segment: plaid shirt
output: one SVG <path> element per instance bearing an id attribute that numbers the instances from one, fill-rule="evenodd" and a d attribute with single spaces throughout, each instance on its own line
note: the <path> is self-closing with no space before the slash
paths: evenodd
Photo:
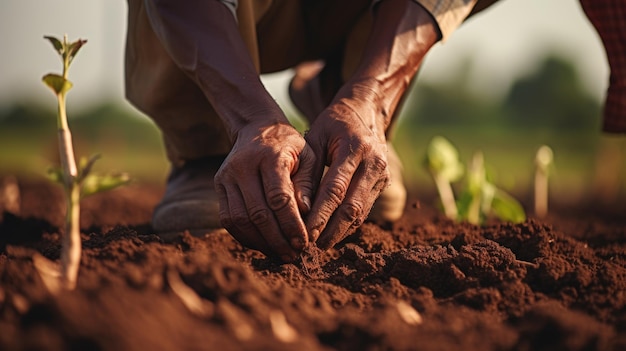
<path id="1" fill-rule="evenodd" d="M 579 0 L 587 16 L 596 29 L 601 38 L 605 48 L 611 72 L 604 110 L 603 130 L 612 133 L 626 133 L 626 0 Z"/>

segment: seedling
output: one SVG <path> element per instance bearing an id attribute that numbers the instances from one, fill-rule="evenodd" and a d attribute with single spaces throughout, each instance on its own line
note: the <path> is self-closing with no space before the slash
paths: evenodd
<path id="1" fill-rule="evenodd" d="M 538 218 L 542 218 L 546 216 L 548 212 L 548 179 L 551 167 L 553 163 L 553 152 L 551 148 L 543 144 L 537 151 L 535 159 L 535 173 L 534 206 L 535 214 Z"/>
<path id="2" fill-rule="evenodd" d="M 74 58 L 86 41 L 81 39 L 71 43 L 67 40 L 67 34 L 62 41 L 54 37 L 48 36 L 43 37 L 51 43 L 62 59 L 63 65 L 62 75 L 51 73 L 44 76 L 42 80 L 53 92 L 57 98 L 58 109 L 57 118 L 59 152 L 61 168 L 49 171 L 50 177 L 63 185 L 66 201 L 65 233 L 62 240 L 61 263 L 59 270 L 60 287 L 70 290 L 75 289 L 81 255 L 81 246 L 79 221 L 80 213 L 80 198 L 119 186 L 130 182 L 127 174 L 109 175 L 102 175 L 92 174 L 92 168 L 98 156 L 82 160 L 77 167 L 75 160 L 72 139 L 66 113 L 66 95 L 73 85 L 68 79 L 68 70 Z M 50 269 L 46 270 L 50 273 Z"/>
<path id="3" fill-rule="evenodd" d="M 469 166 L 466 176 L 466 187 L 457 201 L 455 198 L 451 183 L 460 180 L 463 175 L 463 164 L 459 161 L 458 152 L 454 146 L 444 138 L 440 136 L 433 138 L 427 149 L 426 165 L 434 179 L 447 217 L 459 221 L 467 221 L 474 224 L 481 224 L 491 215 L 495 216 L 502 220 L 517 223 L 524 221 L 526 217 L 522 206 L 515 198 L 498 188 L 488 179 L 483 155 L 480 151 L 475 154 Z"/>
<path id="4" fill-rule="evenodd" d="M 459 159 L 458 151 L 448 140 L 439 136 L 435 136 L 428 146 L 424 163 L 434 180 L 443 206 L 445 215 L 451 219 L 457 219 L 458 212 L 451 183 L 458 181 L 463 176 L 464 170 L 463 166 Z"/>
<path id="5" fill-rule="evenodd" d="M 486 173 L 484 165 L 484 158 L 482 152 L 477 152 L 474 155 L 468 167 L 467 182 L 466 188 L 459 198 L 459 219 L 463 219 L 473 224 L 479 224 L 482 220 L 481 214 L 485 213 L 486 205 L 493 197 L 493 190 L 486 181 Z"/>
<path id="6" fill-rule="evenodd" d="M 465 220 L 473 224 L 481 224 L 490 216 L 494 216 L 504 221 L 516 223 L 523 222 L 526 218 L 524 210 L 521 204 L 513 197 L 504 191 L 496 187 L 489 179 L 485 166 L 483 152 L 476 152 L 474 155 L 470 164 L 467 176 L 467 185 L 465 190 L 460 196 L 457 204 L 459 208 L 459 220 Z"/>

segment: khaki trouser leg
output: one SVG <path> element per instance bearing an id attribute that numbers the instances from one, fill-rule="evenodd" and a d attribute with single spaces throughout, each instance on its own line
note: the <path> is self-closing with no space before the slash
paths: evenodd
<path id="1" fill-rule="evenodd" d="M 231 150 L 231 144 L 221 121 L 201 90 L 174 63 L 153 32 L 141 0 L 128 0 L 128 26 L 125 65 L 127 99 L 140 110 L 148 115 L 158 126 L 161 130 L 169 159 L 173 165 L 180 166 L 187 160 L 208 156 L 226 155 Z"/>

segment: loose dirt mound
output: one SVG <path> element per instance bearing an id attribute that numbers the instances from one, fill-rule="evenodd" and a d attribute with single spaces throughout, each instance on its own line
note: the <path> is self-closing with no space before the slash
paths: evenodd
<path id="1" fill-rule="evenodd" d="M 388 228 L 367 222 L 351 237 L 327 253 L 309 247 L 298 264 L 279 264 L 254 251 L 244 249 L 222 230 L 198 238 L 182 234 L 175 243 L 164 243 L 154 235 L 148 225 L 151 209 L 163 190 L 138 185 L 93 197 L 83 202 L 83 254 L 77 290 L 51 298 L 34 268 L 32 256 L 39 253 L 50 259 L 58 260 L 61 195 L 58 189 L 43 183 L 23 183 L 21 214 L 4 212 L 0 227 L 0 350 L 382 350 L 626 350 L 626 216 L 600 217 L 562 214 L 542 222 L 531 219 L 520 225 L 493 223 L 483 227 L 453 223 L 443 218 L 428 204 L 413 202 L 403 219 Z"/>

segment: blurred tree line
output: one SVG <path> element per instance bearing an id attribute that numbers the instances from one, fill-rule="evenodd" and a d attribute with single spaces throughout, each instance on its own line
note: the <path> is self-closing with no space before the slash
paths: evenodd
<path id="1" fill-rule="evenodd" d="M 418 80 L 405 104 L 400 124 L 405 128 L 413 129 L 425 126 L 469 126 L 479 128 L 494 128 L 574 130 L 598 131 L 600 124 L 601 103 L 592 97 L 584 87 L 573 64 L 558 56 L 547 56 L 536 71 L 520 78 L 513 84 L 509 92 L 500 100 L 485 98 L 468 88 L 468 67 L 462 67 L 454 80 L 434 83 L 425 83 Z M 105 103 L 75 112 L 70 104 L 69 116 L 72 130 L 81 137 L 96 139 L 103 134 L 111 135 L 111 129 L 120 137 L 136 140 L 146 137 L 154 139 L 155 127 L 149 128 L 150 122 L 133 109 L 111 102 Z M 0 108 L 0 133 L 11 131 L 35 136 L 42 132 L 47 134 L 56 126 L 55 110 L 32 101 L 25 100 Z"/>
<path id="2" fill-rule="evenodd" d="M 116 102 L 111 101 L 80 109 L 68 106 L 69 125 L 72 132 L 75 152 L 78 158 L 98 154 L 104 156 L 95 167 L 109 171 L 124 171 L 129 173 L 135 178 L 142 178 L 148 180 L 160 180 L 166 169 L 165 157 L 159 131 L 149 120 L 127 106 Z M 8 106 L 0 107 L 0 173 L 14 173 L 30 176 L 43 175 L 48 167 L 59 164 L 56 118 L 56 110 L 52 98 L 51 103 L 46 105 L 33 101 L 26 100 L 15 102 Z"/>
<path id="3" fill-rule="evenodd" d="M 429 83 L 417 82 L 412 91 L 403 110 L 402 127 L 417 128 L 421 126 L 456 126 L 525 129 L 586 130 L 597 132 L 600 127 L 601 103 L 586 90 L 573 64 L 563 58 L 556 56 L 547 56 L 534 72 L 519 78 L 501 100 L 487 99 L 468 88 L 469 60 L 460 68 L 455 79 L 445 82 Z"/>
<path id="4" fill-rule="evenodd" d="M 141 137 L 146 135 L 146 130 L 151 131 L 149 119 L 141 117 L 138 113 L 115 102 L 109 101 L 80 110 L 73 109 L 71 105 L 68 109 L 68 117 L 70 121 L 70 126 L 75 136 L 90 139 L 97 138 L 103 134 L 107 134 L 112 130 L 116 130 L 116 134 L 124 137 L 133 138 Z M 26 138 L 30 135 L 49 134 L 56 129 L 56 113 L 55 109 L 34 101 L 25 100 L 16 102 L 9 106 L 0 107 L 0 132 L 14 131 L 19 133 L 23 131 Z"/>
<path id="5" fill-rule="evenodd" d="M 486 152 L 487 162 L 502 170 L 500 179 L 514 186 L 522 186 L 530 182 L 528 170 L 538 146 L 545 143 L 553 147 L 559 161 L 560 181 L 570 194 L 574 185 L 586 186 L 577 174 L 593 167 L 600 128 L 601 102 L 594 98 L 585 87 L 572 63 L 558 56 L 549 55 L 538 65 L 536 70 L 518 78 L 501 98 L 490 98 L 471 88 L 469 58 L 450 81 L 425 82 L 418 79 L 406 101 L 396 129 L 394 141 L 405 166 L 405 178 L 413 182 L 429 182 L 428 175 L 422 170 L 421 161 L 430 137 L 437 135 L 447 136 L 459 148 L 466 160 L 478 148 Z M 68 114 L 77 152 L 81 156 L 100 153 L 105 156 L 100 163 L 101 167 L 127 171 L 134 175 L 140 174 L 161 181 L 168 168 L 159 131 L 150 120 L 124 102 L 118 101 L 105 102 L 81 109 L 75 108 L 69 100 Z M 53 98 L 46 105 L 26 99 L 6 106 L 0 106 L 0 171 L 16 171 L 19 166 L 29 162 L 32 169 L 42 169 L 54 159 L 56 152 L 56 112 Z M 570 182 L 564 177 L 568 172 L 574 175 Z M 300 119 L 296 116 L 288 116 L 293 122 Z"/>

